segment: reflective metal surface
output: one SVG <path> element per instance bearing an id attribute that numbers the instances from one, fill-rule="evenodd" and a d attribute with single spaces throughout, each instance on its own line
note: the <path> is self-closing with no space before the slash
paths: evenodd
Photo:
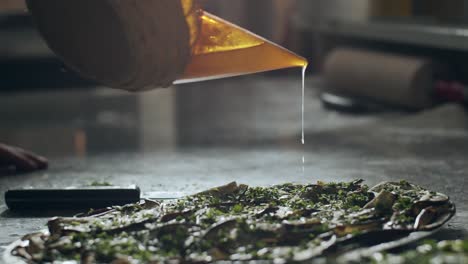
<path id="1" fill-rule="evenodd" d="M 4 94 L 0 96 L 0 114 L 2 118 L 0 138 L 3 142 L 33 150 L 50 158 L 51 167 L 48 171 L 29 174 L 0 176 L 0 193 L 12 188 L 29 187 L 64 187 L 72 185 L 86 185 L 97 180 L 119 185 L 138 184 L 144 192 L 165 192 L 192 193 L 234 180 L 251 185 L 267 185 L 286 182 L 345 181 L 363 177 L 370 186 L 382 181 L 405 179 L 440 192 L 450 194 L 458 209 L 458 214 L 443 233 L 458 237 L 463 236 L 468 228 L 468 207 L 466 171 L 468 163 L 468 116 L 462 107 L 448 105 L 424 113 L 406 114 L 382 114 L 374 116 L 353 116 L 324 111 L 318 98 L 315 82 L 308 80 L 306 95 L 306 143 L 303 147 L 300 142 L 301 122 L 301 90 L 300 69 L 296 70 L 288 77 L 281 78 L 258 75 L 188 85 L 142 94 L 130 94 L 103 88 Z M 18 215 L 6 210 L 2 196 L 0 199 L 0 247 L 16 240 L 23 234 L 45 228 L 46 218 Z"/>

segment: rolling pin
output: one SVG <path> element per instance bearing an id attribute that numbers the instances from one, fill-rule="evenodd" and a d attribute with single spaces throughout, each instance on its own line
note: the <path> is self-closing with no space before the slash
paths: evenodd
<path id="1" fill-rule="evenodd" d="M 198 6 L 196 0 L 27 0 L 27 5 L 32 14 L 39 30 L 51 49 L 71 68 L 86 77 L 108 86 L 133 91 L 138 91 L 161 87 L 168 87 L 175 82 L 179 83 L 233 76 L 292 67 L 303 67 L 308 63 L 305 59 L 263 38 L 204 11 Z"/>
<path id="2" fill-rule="evenodd" d="M 332 92 L 343 95 L 372 99 L 379 102 L 411 109 L 423 109 L 431 106 L 435 103 L 434 96 L 434 86 L 435 82 L 434 75 L 436 68 L 435 64 L 431 59 L 386 53 L 354 49 L 346 48 L 338 48 L 331 52 L 326 59 L 324 67 L 324 73 L 327 89 Z"/>

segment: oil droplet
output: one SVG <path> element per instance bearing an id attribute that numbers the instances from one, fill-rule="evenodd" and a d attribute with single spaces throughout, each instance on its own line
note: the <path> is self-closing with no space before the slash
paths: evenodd
<path id="1" fill-rule="evenodd" d="M 302 171 L 304 175 L 305 172 L 305 156 L 303 156 L 302 159 Z"/>

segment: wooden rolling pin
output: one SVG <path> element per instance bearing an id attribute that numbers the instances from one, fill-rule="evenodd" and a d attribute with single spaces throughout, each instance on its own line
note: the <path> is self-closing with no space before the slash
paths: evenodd
<path id="1" fill-rule="evenodd" d="M 181 1 L 166 0 L 28 0 L 27 4 L 41 33 L 52 50 L 59 56 L 72 68 L 84 76 L 109 86 L 133 91 L 159 87 L 167 87 L 183 73 L 190 57 L 190 34 L 186 19 Z"/>
<path id="2" fill-rule="evenodd" d="M 422 109 L 432 106 L 434 103 L 433 93 L 434 89 L 434 73 L 437 67 L 430 59 L 424 58 L 378 52 L 346 48 L 338 48 L 330 53 L 326 60 L 324 74 L 328 90 L 338 94 L 371 99 L 380 102 L 412 109 Z"/>

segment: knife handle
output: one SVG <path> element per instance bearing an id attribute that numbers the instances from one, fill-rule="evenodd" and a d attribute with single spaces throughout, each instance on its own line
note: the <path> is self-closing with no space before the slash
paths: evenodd
<path id="1" fill-rule="evenodd" d="M 140 201 L 140 189 L 136 186 L 123 188 L 121 187 L 96 187 L 88 188 L 66 189 L 26 189 L 8 190 L 5 194 L 5 200 L 8 207 L 11 211 L 28 210 L 52 210 L 57 209 L 64 210 L 87 209 L 93 208 L 95 209 L 113 206 L 119 206 L 132 203 L 136 203 Z"/>

